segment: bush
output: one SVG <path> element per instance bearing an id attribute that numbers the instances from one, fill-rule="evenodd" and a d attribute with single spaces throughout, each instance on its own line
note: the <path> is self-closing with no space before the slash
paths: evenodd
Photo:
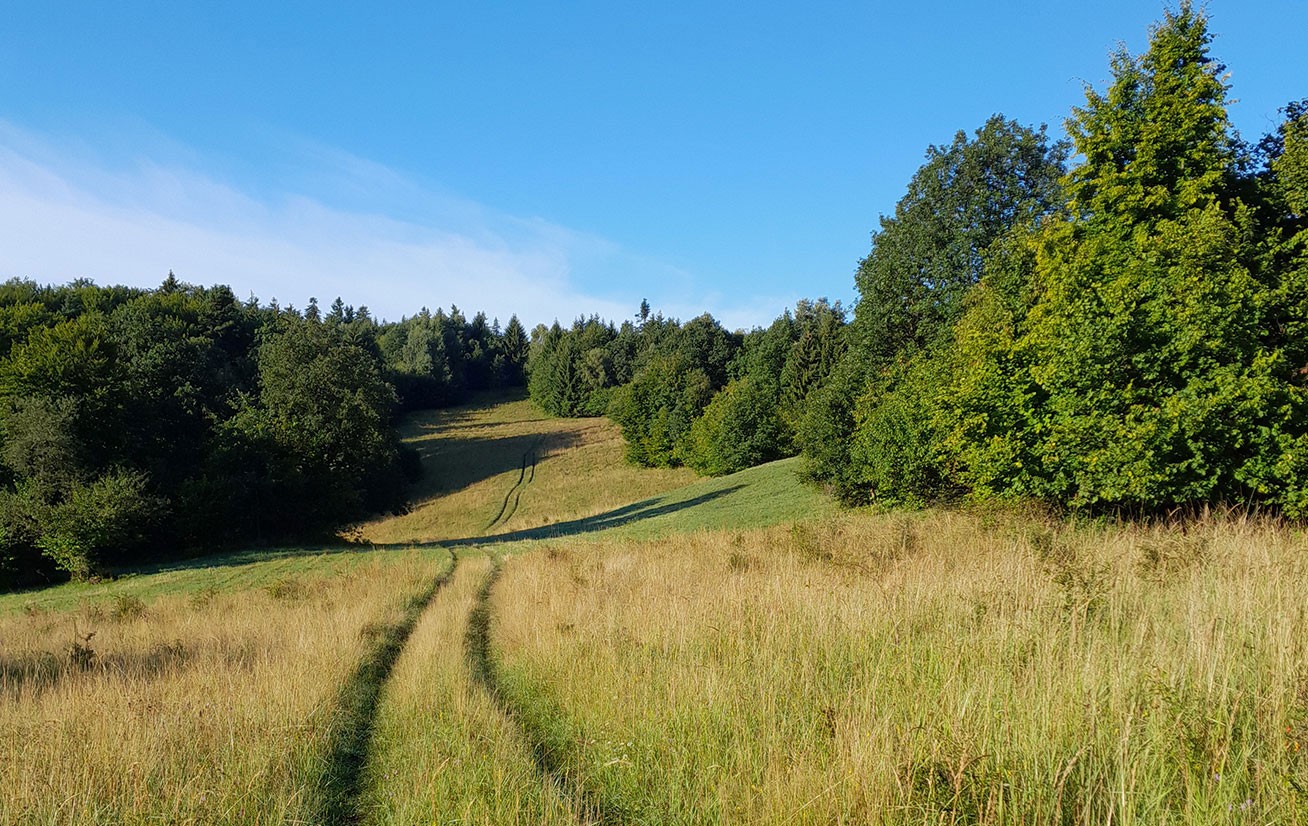
<path id="1" fill-rule="evenodd" d="M 692 425 L 682 447 L 681 454 L 686 464 L 702 474 L 721 475 L 735 472 L 788 455 L 793 451 L 793 437 L 782 420 L 779 409 L 779 390 L 775 382 L 759 376 L 749 376 L 730 383 L 716 395 Z"/>
<path id="2" fill-rule="evenodd" d="M 957 490 L 951 481 L 940 432 L 942 412 L 941 385 L 943 362 L 925 354 L 881 381 L 871 386 L 857 404 L 855 412 L 856 424 L 850 458 L 856 469 L 854 478 L 878 501 L 917 505 L 939 499 Z"/>
<path id="3" fill-rule="evenodd" d="M 118 561 L 137 548 L 154 527 L 163 509 L 163 501 L 147 493 L 144 474 L 115 470 L 89 484 L 74 484 L 64 500 L 50 507 L 43 515 L 36 545 L 62 569 L 76 579 L 86 579 Z"/>

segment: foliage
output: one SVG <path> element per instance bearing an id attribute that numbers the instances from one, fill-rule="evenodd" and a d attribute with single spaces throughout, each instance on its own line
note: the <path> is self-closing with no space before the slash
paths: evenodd
<path id="1" fill-rule="evenodd" d="M 497 322 L 488 323 L 484 313 L 477 313 L 470 322 L 455 305 L 447 312 L 438 308 L 434 314 L 425 308 L 415 315 L 396 323 L 379 325 L 374 336 L 387 379 L 397 390 L 402 408 L 409 410 L 448 406 L 463 402 L 470 394 L 490 389 L 523 385 L 528 343 L 525 331 L 515 315 L 501 334 Z M 357 326 L 358 316 L 347 306 L 340 314 L 345 329 Z M 327 319 L 329 324 L 337 314 L 335 310 Z"/>
<path id="2" fill-rule="evenodd" d="M 61 500 L 42 508 L 39 513 L 40 525 L 35 544 L 62 569 L 76 579 L 83 579 L 101 572 L 104 563 L 138 548 L 151 533 L 162 502 L 147 492 L 145 477 L 138 473 L 113 471 L 88 484 L 75 483 Z"/>
<path id="3" fill-rule="evenodd" d="M 847 366 L 810 405 L 799 434 L 811 474 L 849 501 L 919 502 L 959 495 L 1035 497 L 1071 507 L 1149 511 L 1217 501 L 1258 501 L 1300 516 L 1308 505 L 1304 324 L 1308 314 L 1302 210 L 1303 109 L 1291 103 L 1286 123 L 1261 145 L 1267 169 L 1257 174 L 1227 120 L 1223 67 L 1210 58 L 1206 16 L 1185 2 L 1154 28 L 1146 54 L 1116 53 L 1112 60 L 1113 81 L 1104 93 L 1088 87 L 1086 106 L 1076 109 L 1068 127 L 1080 162 L 1063 177 L 1064 210 L 1054 178 L 1064 150 L 997 117 L 977 132 L 977 141 L 932 150 L 893 219 L 885 219 L 857 279 L 860 292 Z M 980 187 L 968 154 L 1000 160 L 997 179 L 1022 185 Z"/>
<path id="4" fill-rule="evenodd" d="M 629 460 L 639 465 L 668 467 L 687 464 L 711 476 L 734 471 L 796 452 L 795 431 L 811 394 L 822 386 L 846 349 L 844 308 L 823 300 L 801 301 L 766 328 L 732 334 L 707 313 L 684 323 L 650 314 L 647 302 L 636 316 L 641 323 L 624 322 L 619 329 L 595 317 L 577 320 L 570 329 L 538 327 L 533 336 L 529 384 L 532 401 L 551 415 L 580 416 L 608 413 L 622 428 Z"/>
<path id="5" fill-rule="evenodd" d="M 777 405 L 778 389 L 775 381 L 764 376 L 750 375 L 731 382 L 708 403 L 701 416 L 693 422 L 680 451 L 685 463 L 700 473 L 707 475 L 721 475 L 735 472 L 782 457 L 788 446 L 786 427 Z"/>
<path id="6" fill-rule="evenodd" d="M 578 318 L 566 332 L 557 323 L 549 330 L 538 334 L 532 344 L 528 360 L 529 388 L 532 398 L 543 411 L 556 416 L 593 416 L 603 414 L 609 396 L 606 391 L 618 382 L 609 348 L 618 335 L 611 324 L 603 322 L 597 317 Z"/>
<path id="7" fill-rule="evenodd" d="M 308 531 L 340 521 L 359 518 L 369 511 L 398 504 L 398 441 L 390 428 L 390 412 L 397 401 L 393 389 L 383 381 L 377 363 L 362 347 L 349 341 L 336 326 L 288 316 L 267 332 L 257 354 L 259 398 L 249 398 L 240 412 L 229 421 L 226 434 L 244 448 L 243 465 L 262 471 L 254 486 L 242 492 L 248 518 L 275 534 Z"/>
<path id="8" fill-rule="evenodd" d="M 708 476 L 729 473 L 796 453 L 796 429 L 812 394 L 820 389 L 845 352 L 845 327 L 843 307 L 823 300 L 815 301 L 801 300 L 792 315 L 788 310 L 767 328 L 754 330 L 744 336 L 741 348 L 728 369 L 733 380 L 716 395 L 693 426 L 681 451 L 687 464 Z"/>
<path id="9" fill-rule="evenodd" d="M 1054 211 L 1060 199 L 1059 181 L 1067 147 L 1048 140 L 1043 127 L 1035 131 L 995 114 L 970 138 L 960 130 L 950 145 L 928 147 L 926 163 L 915 174 L 892 216 L 883 216 L 870 254 L 861 262 L 855 280 L 860 296 L 853 325 L 854 341 L 878 364 L 890 363 L 902 352 L 924 347 L 946 333 L 961 311 L 964 294 L 983 276 L 986 250 L 1014 226 L 1031 222 Z"/>
<path id="10" fill-rule="evenodd" d="M 335 301 L 324 315 L 312 299 L 306 312 L 236 300 L 229 288 L 186 285 L 171 275 L 156 291 L 96 286 L 87 280 L 53 288 L 15 279 L 0 285 L 0 586 L 47 580 L 61 573 L 84 577 L 145 556 L 167 556 L 229 541 L 282 539 L 331 530 L 346 521 L 397 506 L 416 468 L 413 452 L 401 450 L 391 425 L 398 398 L 387 376 L 409 378 L 407 404 L 442 403 L 521 374 L 523 330 L 517 320 L 518 350 L 505 354 L 498 329 L 479 313 L 468 322 L 457 309 L 379 326 L 366 310 Z"/>
<path id="11" fill-rule="evenodd" d="M 713 388 L 708 374 L 684 353 L 674 352 L 654 356 L 630 382 L 617 389 L 612 398 L 609 415 L 621 428 L 627 443 L 627 458 L 637 464 L 662 467 L 675 466 L 684 462 L 680 444 L 694 421 L 713 396 Z"/>
<path id="12" fill-rule="evenodd" d="M 1148 52 L 1138 59 L 1121 53 L 1113 59 L 1114 82 L 1105 95 L 1089 90 L 1087 106 L 1077 110 L 1069 127 L 1085 162 L 1067 177 L 1071 216 L 1045 227 L 1047 254 L 1039 258 L 1034 276 L 1042 298 L 1032 309 L 1015 353 L 1028 367 L 1044 398 L 1034 423 L 1045 496 L 1075 505 L 1155 508 L 1227 497 L 1246 498 L 1240 472 L 1276 404 L 1276 354 L 1262 346 L 1262 318 L 1270 297 L 1253 266 L 1252 237 L 1256 231 L 1251 210 L 1231 195 L 1238 159 L 1226 113 L 1222 67 L 1207 57 L 1208 36 L 1203 16 L 1186 5 L 1155 29 Z"/>
<path id="13" fill-rule="evenodd" d="M 883 217 L 870 254 L 860 264 L 855 281 L 860 294 L 848 337 L 850 345 L 826 390 L 812 397 L 797 425 L 797 439 L 807 458 L 807 475 L 831 488 L 844 502 L 866 502 L 876 479 L 918 496 L 941 485 L 921 479 L 903 484 L 865 465 L 880 446 L 911 449 L 899 427 L 921 426 L 904 418 L 926 401 L 910 399 L 915 388 L 895 389 L 895 381 L 907 375 L 903 364 L 949 351 L 953 327 L 964 311 L 966 296 L 986 274 L 993 250 L 1010 231 L 1052 215 L 1061 197 L 1059 183 L 1067 150 L 1063 144 L 1050 142 L 1043 128 L 1034 131 L 996 114 L 970 137 L 960 131 L 950 145 L 929 147 L 926 162 L 913 177 L 893 216 Z M 936 449 L 919 446 L 911 450 L 922 457 Z M 882 411 L 875 411 L 885 394 L 892 394 Z M 925 469 L 915 461 L 901 471 Z M 853 452 L 855 443 L 863 444 L 858 457 Z M 894 476 L 893 462 L 883 468 Z"/>

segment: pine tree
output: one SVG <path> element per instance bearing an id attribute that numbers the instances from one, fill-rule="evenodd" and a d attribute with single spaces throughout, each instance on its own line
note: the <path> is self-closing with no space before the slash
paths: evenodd
<path id="1" fill-rule="evenodd" d="M 330 310 L 327 316 L 327 321 L 334 323 L 341 323 L 347 321 L 346 314 L 346 308 L 342 298 L 338 295 L 331 305 Z"/>

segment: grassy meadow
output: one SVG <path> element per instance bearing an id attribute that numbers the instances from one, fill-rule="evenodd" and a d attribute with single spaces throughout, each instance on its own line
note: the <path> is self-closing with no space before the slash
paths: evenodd
<path id="1" fill-rule="evenodd" d="M 359 539 L 381 545 L 454 540 L 492 535 L 506 535 L 600 514 L 691 483 L 696 477 L 687 469 L 642 469 L 624 463 L 624 443 L 618 428 L 606 419 L 559 419 L 546 417 L 525 398 L 492 405 L 480 404 L 412 414 L 401 429 L 408 442 L 419 450 L 427 472 L 416 488 L 410 513 L 361 525 L 353 534 Z"/>
<path id="2" fill-rule="evenodd" d="M 414 416 L 407 433 L 431 467 L 408 514 L 363 525 L 351 535 L 376 544 L 225 555 L 84 584 L 0 596 L 0 823 L 737 824 L 1308 824 L 1308 534 L 1274 521 L 1226 515 L 1164 526 L 1079 524 L 1005 511 L 844 512 L 798 480 L 794 459 L 698 482 L 683 471 L 643 471 L 621 463 L 621 439 L 607 420 L 546 420 L 521 400 Z"/>
<path id="3" fill-rule="evenodd" d="M 490 555 L 475 552 L 464 557 L 439 601 L 425 614 L 388 683 L 377 722 L 366 777 L 367 794 L 360 806 L 365 824 L 464 824 L 540 826 L 577 823 L 568 804 L 550 784 L 542 782 L 514 727 L 474 678 L 466 647 L 469 618 L 492 564 Z"/>
<path id="4" fill-rule="evenodd" d="M 558 543 L 508 562 L 492 593 L 493 634 L 504 685 L 531 732 L 551 749 L 574 781 L 600 796 L 617 821 L 636 823 L 856 824 L 1022 824 L 1308 823 L 1308 640 L 1303 633 L 1308 594 L 1308 537 L 1257 520 L 1212 520 L 1177 528 L 1083 528 L 958 513 L 859 514 L 757 530 L 699 533 L 641 542 L 622 539 L 586 546 Z"/>
<path id="5" fill-rule="evenodd" d="M 7 597 L 0 610 L 0 823 L 277 823 L 326 821 L 348 779 L 333 775 L 349 769 L 346 751 L 355 726 L 355 673 L 405 611 L 406 599 L 429 588 L 450 565 L 449 553 L 439 550 L 307 557 L 323 567 L 289 574 L 280 560 L 190 570 L 175 594 L 162 594 L 150 577 L 66 589 L 78 602 Z"/>

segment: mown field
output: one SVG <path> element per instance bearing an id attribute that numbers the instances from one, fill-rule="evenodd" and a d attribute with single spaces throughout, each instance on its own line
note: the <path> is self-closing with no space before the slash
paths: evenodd
<path id="1" fill-rule="evenodd" d="M 798 483 L 794 460 L 698 482 L 683 471 L 643 471 L 621 464 L 621 439 L 606 420 L 544 420 L 522 401 L 425 414 L 407 426 L 432 469 L 408 514 L 362 526 L 352 535 L 376 544 L 231 555 L 96 583 L 0 596 L 0 823 L 959 824 L 1308 823 L 1308 536 L 1300 529 L 1254 518 L 1213 517 L 1167 527 L 1072 523 L 1010 512 L 839 513 L 825 496 Z"/>

